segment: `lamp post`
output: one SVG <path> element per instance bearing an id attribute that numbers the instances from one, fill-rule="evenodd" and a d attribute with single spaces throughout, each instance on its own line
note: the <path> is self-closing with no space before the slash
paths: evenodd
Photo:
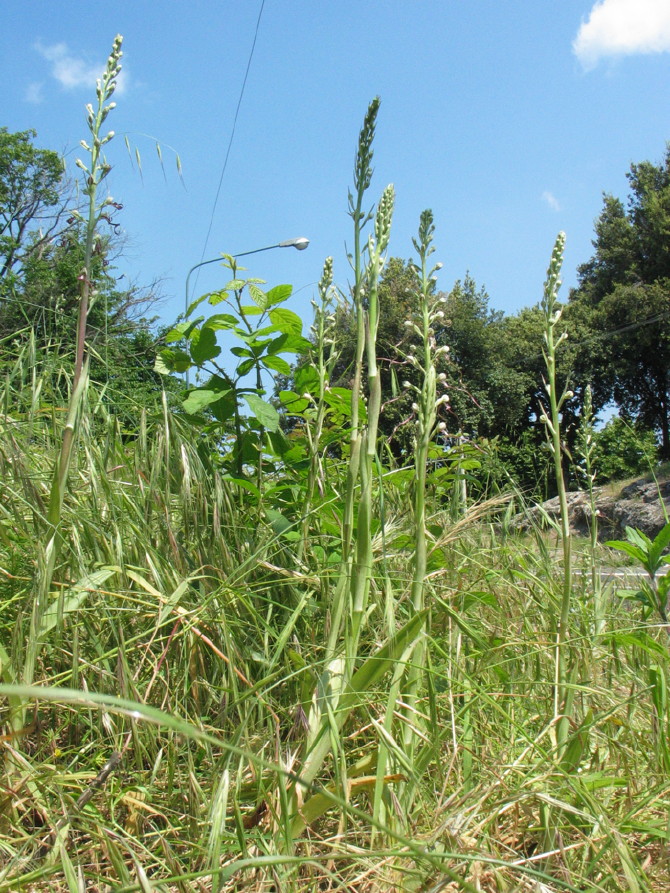
<path id="1" fill-rule="evenodd" d="M 297 238 L 283 241 L 276 244 L 232 255 L 232 257 L 237 258 L 278 248 L 282 248 L 293 247 L 300 251 L 305 250 L 309 244 L 309 240 L 303 236 Z M 222 256 L 197 263 L 189 270 L 186 278 L 185 299 L 185 308 L 184 319 L 186 319 L 189 305 L 189 283 L 191 275 L 195 270 L 201 267 L 212 263 L 221 262 Z"/>
<path id="2" fill-rule="evenodd" d="M 280 242 L 276 244 L 232 255 L 232 257 L 237 258 L 278 248 L 282 248 L 293 247 L 300 251 L 305 250 L 309 244 L 309 239 L 302 237 L 298 237 Z M 186 279 L 184 320 L 186 320 L 188 314 L 189 300 L 189 283 L 192 273 L 197 269 L 201 267 L 212 263 L 221 262 L 222 256 L 221 256 L 197 263 L 189 269 Z M 189 382 L 188 370 L 186 373 L 186 386 Z"/>

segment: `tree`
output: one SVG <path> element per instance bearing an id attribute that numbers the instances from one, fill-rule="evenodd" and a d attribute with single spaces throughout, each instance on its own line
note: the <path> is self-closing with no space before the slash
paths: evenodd
<path id="1" fill-rule="evenodd" d="M 32 336 L 37 346 L 57 353 L 61 360 L 74 353 L 80 294 L 80 283 L 85 257 L 83 225 L 72 211 L 72 190 L 64 177 L 63 159 L 54 151 L 34 147 L 34 130 L 11 134 L 4 128 L 0 130 L 0 342 L 21 344 Z M 121 289 L 115 273 L 123 250 L 110 215 L 121 206 L 105 208 L 104 220 L 111 225 L 107 233 L 98 231 L 88 276 L 96 289 L 87 317 L 87 338 L 91 359 L 91 381 L 106 385 L 106 398 L 111 409 L 122 414 L 128 423 L 142 404 L 156 399 L 163 385 L 175 384 L 171 379 L 164 381 L 153 369 L 155 337 L 147 314 L 160 298 L 157 281 L 142 289 L 133 284 Z M 56 376 L 56 388 L 64 388 L 66 379 Z M 65 396 L 60 390 L 52 397 L 59 400 Z"/>
<path id="2" fill-rule="evenodd" d="M 68 210 L 72 197 L 72 190 L 65 177 L 63 159 L 54 151 L 36 148 L 33 143 L 37 133 L 33 130 L 11 133 L 4 126 L 0 131 L 0 284 L 3 288 L 2 296 L 8 279 L 19 270 L 28 257 L 39 252 L 55 237 L 70 225 Z"/>
<path id="3" fill-rule="evenodd" d="M 661 457 L 670 459 L 670 144 L 660 165 L 647 162 L 632 165 L 627 176 L 631 189 L 626 209 L 620 199 L 605 194 L 603 210 L 595 226 L 594 256 L 579 268 L 579 286 L 571 295 L 571 313 L 591 329 L 591 337 L 586 338 L 577 359 L 579 375 L 590 378 L 594 386 L 594 405 L 597 411 L 612 399 L 638 426 L 652 428 L 661 434 Z"/>

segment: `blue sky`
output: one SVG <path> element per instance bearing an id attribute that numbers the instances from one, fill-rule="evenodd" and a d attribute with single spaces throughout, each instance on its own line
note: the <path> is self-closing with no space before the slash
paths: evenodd
<path id="1" fill-rule="evenodd" d="M 119 218 L 128 240 L 121 270 L 141 283 L 163 277 L 163 318 L 169 322 L 182 310 L 186 272 L 200 258 L 250 250 L 300 235 L 311 239 L 308 251 L 278 250 L 248 258 L 249 274 L 295 285 L 291 306 L 306 319 L 325 256 L 334 255 L 336 281 L 345 288 L 349 275 L 345 251 L 352 229 L 346 210 L 358 130 L 370 98 L 381 95 L 371 201 L 392 181 L 398 194 L 390 254 L 409 258 L 420 212 L 430 206 L 436 220 L 436 259 L 444 262 L 439 286 L 446 290 L 467 271 L 489 291 L 492 307 L 509 313 L 538 301 L 555 234 L 567 231 L 564 297 L 579 265 L 590 257 L 594 221 L 601 209 L 603 190 L 625 197 L 630 162 L 661 159 L 670 133 L 670 3 L 666 0 L 468 0 L 330 0 L 243 0 L 233 1 L 122 0 L 95 6 L 77 1 L 4 0 L 0 53 L 0 124 L 12 130 L 37 129 L 39 145 L 65 152 L 73 175 L 79 140 L 86 137 L 84 105 L 94 100 L 94 78 L 104 64 L 116 32 L 124 36 L 124 73 L 116 109 L 107 121 L 119 136 L 109 145 L 109 192 L 125 206 Z M 213 205 L 259 17 L 258 34 L 217 206 Z M 214 264 L 201 271 L 197 292 L 215 288 L 224 275 Z M 123 140 L 124 133 L 143 156 L 143 179 L 132 167 Z M 164 152 L 165 178 L 149 136 L 158 138 Z M 178 151 L 184 170 L 181 184 L 169 146 Z"/>

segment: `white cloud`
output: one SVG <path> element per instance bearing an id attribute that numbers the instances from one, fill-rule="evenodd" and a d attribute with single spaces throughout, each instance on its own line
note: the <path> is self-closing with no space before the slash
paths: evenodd
<path id="1" fill-rule="evenodd" d="M 573 50 L 585 69 L 591 69 L 605 56 L 657 53 L 670 51 L 670 3 L 666 0 L 599 0 L 593 7 L 587 21 L 583 22 L 573 43 Z"/>
<path id="2" fill-rule="evenodd" d="M 25 94 L 25 100 L 32 104 L 40 104 L 43 100 L 43 82 L 31 82 L 26 89 Z"/>
<path id="3" fill-rule="evenodd" d="M 560 204 L 556 197 L 550 192 L 550 191 L 546 190 L 542 192 L 541 198 L 548 206 L 552 211 L 559 211 L 561 208 Z"/>
<path id="4" fill-rule="evenodd" d="M 35 49 L 51 64 L 51 75 L 66 89 L 75 89 L 79 87 L 94 87 L 96 80 L 101 77 L 104 71 L 105 64 L 93 65 L 83 59 L 72 54 L 66 43 L 58 43 L 50 45 L 45 45 L 38 41 L 35 45 Z M 123 71 L 118 79 L 116 92 L 122 94 L 127 84 L 127 80 Z"/>

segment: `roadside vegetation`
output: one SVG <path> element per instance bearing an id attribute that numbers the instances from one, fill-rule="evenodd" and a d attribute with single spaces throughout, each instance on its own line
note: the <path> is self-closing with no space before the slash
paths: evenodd
<path id="1" fill-rule="evenodd" d="M 558 236 L 538 305 L 509 318 L 488 309 L 488 296 L 468 277 L 441 293 L 432 212 L 420 213 L 411 262 L 387 258 L 395 192 L 372 186 L 377 99 L 370 103 L 359 136 L 350 191 L 352 287 L 346 296 L 335 285 L 332 259 L 325 260 L 310 331 L 290 307 L 291 287 L 250 277 L 231 255 L 222 257 L 222 288 L 194 299 L 185 316 L 158 335 L 142 312 L 155 291 L 118 292 L 106 272 L 114 247 L 109 225 L 122 208 L 106 194 L 108 127 L 122 54 L 118 37 L 87 119 L 81 207 L 50 153 L 34 149 L 31 135 L 0 133 L 0 205 L 6 222 L 15 217 L 8 183 L 21 166 L 23 188 L 40 200 L 23 228 L 0 230 L 0 602 L 0 713 L 3 755 L 0 821 L 0 890 L 107 891 L 542 891 L 669 890 L 670 727 L 666 565 L 670 525 L 654 539 L 634 534 L 607 547 L 594 532 L 574 549 L 565 507 L 567 490 L 655 468 L 656 431 L 666 456 L 665 394 L 632 393 L 634 360 L 657 363 L 638 343 L 652 328 L 630 323 L 625 295 L 644 293 L 656 325 L 669 325 L 658 309 L 667 297 L 662 259 L 651 269 L 649 228 L 643 226 L 645 269 L 637 262 L 635 229 L 644 213 L 661 215 L 643 188 L 670 194 L 670 156 L 652 184 L 647 165 L 634 166 L 632 211 L 609 199 L 578 292 L 559 304 L 564 235 Z M 515 520 L 540 499 L 556 492 L 563 506 L 559 523 L 518 531 Z M 631 594 L 599 573 L 621 553 L 647 574 Z M 607 376 L 599 374 L 592 325 L 601 331 L 608 318 Z M 599 431 L 592 419 L 614 398 L 623 413 Z M 625 233 L 626 252 L 610 264 L 610 224 Z M 236 344 L 229 356 L 217 339 L 223 331 Z"/>

